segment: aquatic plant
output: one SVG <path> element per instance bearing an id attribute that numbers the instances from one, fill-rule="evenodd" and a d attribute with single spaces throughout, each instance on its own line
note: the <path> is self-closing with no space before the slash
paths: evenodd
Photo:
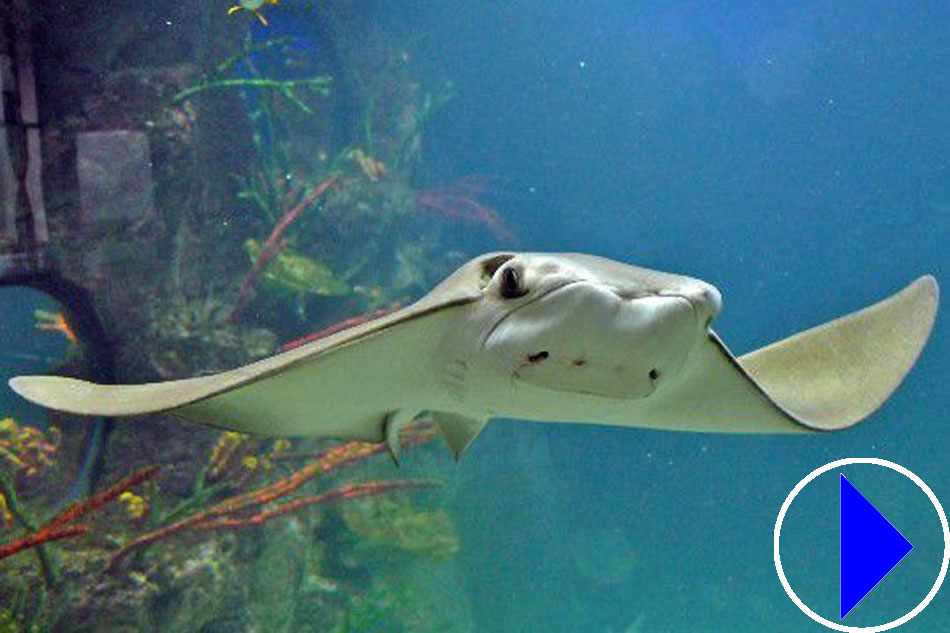
<path id="1" fill-rule="evenodd" d="M 9 481 L 0 475 L 0 488 L 7 499 L 10 510 L 23 526 L 32 530 L 33 534 L 13 542 L 0 546 L 0 560 L 19 552 L 42 543 L 85 532 L 88 528 L 82 525 L 72 525 L 72 523 L 89 512 L 100 509 L 132 488 L 148 480 L 158 472 L 158 466 L 149 466 L 136 471 L 105 490 L 80 501 L 75 502 L 38 527 L 31 527 L 32 521 L 25 520 L 25 515 L 19 506 L 16 495 Z"/>
<path id="2" fill-rule="evenodd" d="M 39 531 L 10 543 L 0 545 L 0 559 L 8 557 L 28 549 L 36 547 L 43 544 L 66 538 L 87 533 L 88 527 L 83 525 L 74 525 L 61 527 L 47 526 L 43 527 Z"/>
<path id="3" fill-rule="evenodd" d="M 286 210 L 260 249 L 254 263 L 251 271 L 245 279 L 239 292 L 239 296 L 229 318 L 233 323 L 245 308 L 256 280 L 264 268 L 286 246 L 287 241 L 284 235 L 288 229 L 299 217 L 304 211 L 316 203 L 337 182 L 337 176 L 334 175 L 312 188 L 310 192 L 294 205 Z"/>
<path id="4" fill-rule="evenodd" d="M 337 296 L 349 294 L 351 290 L 347 284 L 338 278 L 326 264 L 314 258 L 306 256 L 289 246 L 284 246 L 281 251 L 272 257 L 261 275 L 263 279 L 273 287 L 281 291 L 301 295 L 311 294 L 321 296 Z M 248 239 L 245 243 L 245 249 L 253 263 L 257 264 L 264 251 L 258 240 Z"/>
<path id="5" fill-rule="evenodd" d="M 262 473 L 270 471 L 273 465 L 273 458 L 281 454 L 290 445 L 290 441 L 282 438 L 273 442 L 268 452 L 262 454 L 259 450 L 261 446 L 265 442 L 262 438 L 254 437 L 245 434 L 229 431 L 221 434 L 213 449 L 207 465 L 200 480 L 204 484 L 214 485 L 225 482 L 233 489 L 241 488 L 259 477 Z"/>
<path id="6" fill-rule="evenodd" d="M 230 313 L 231 324 L 239 323 L 262 278 L 278 293 L 291 294 L 299 326 L 314 319 L 312 308 L 331 312 L 330 319 L 353 312 L 368 311 L 415 295 L 444 270 L 439 267 L 445 255 L 434 230 L 425 231 L 427 225 L 415 221 L 416 210 L 429 211 L 448 217 L 482 222 L 495 235 L 509 235 L 496 213 L 476 201 L 474 196 L 449 198 L 445 192 L 425 190 L 414 195 L 409 185 L 411 164 L 420 157 L 422 127 L 455 92 L 450 81 L 426 93 L 417 81 L 409 81 L 408 47 L 370 49 L 382 57 L 365 64 L 361 58 L 347 59 L 346 72 L 338 71 L 341 90 L 356 89 L 355 103 L 364 103 L 360 128 L 340 143 L 312 108 L 295 100 L 297 84 L 276 85 L 274 77 L 301 72 L 289 64 L 294 57 L 293 39 L 283 37 L 256 44 L 248 34 L 240 49 L 210 70 L 199 82 L 176 95 L 172 102 L 184 105 L 190 97 L 209 90 L 232 91 L 242 97 L 254 151 L 244 170 L 231 176 L 238 182 L 237 200 L 249 203 L 257 213 L 256 234 L 236 231 L 233 237 L 252 257 L 251 269 L 242 282 Z M 254 316 L 274 330 L 288 327 L 285 311 L 277 319 L 262 301 Z M 330 309 L 318 296 L 349 296 Z M 425 260 L 425 267 L 402 264 Z M 245 87 L 269 88 L 263 91 L 244 91 Z"/>
<path id="7" fill-rule="evenodd" d="M 455 96 L 455 84 L 450 81 L 443 81 L 430 90 L 423 90 L 422 84 L 410 77 L 412 53 L 415 44 L 414 40 L 397 47 L 363 51 L 364 55 L 350 60 L 349 75 L 354 90 L 360 95 L 362 103 L 358 141 L 352 140 L 354 148 L 361 145 L 361 151 L 391 166 L 393 173 L 405 178 L 411 165 L 422 157 L 422 132 L 425 124 Z"/>
<path id="8" fill-rule="evenodd" d="M 330 79 L 326 77 L 316 77 L 312 78 L 291 80 L 280 80 L 264 78 L 232 78 L 209 80 L 186 89 L 177 94 L 172 101 L 172 105 L 178 105 L 184 101 L 206 91 L 246 88 L 267 89 L 275 90 L 307 114 L 312 114 L 312 109 L 297 96 L 296 89 L 306 87 L 321 95 L 329 94 Z"/>
<path id="9" fill-rule="evenodd" d="M 325 75 L 298 79 L 275 79 L 261 76 L 241 77 L 228 77 L 241 61 L 246 61 L 255 53 L 286 45 L 291 38 L 280 38 L 253 45 L 249 37 L 244 40 L 242 48 L 206 73 L 199 82 L 177 93 L 171 100 L 171 105 L 176 106 L 201 93 L 212 91 L 247 89 L 261 89 L 273 91 L 282 96 L 289 102 L 306 114 L 312 114 L 313 110 L 298 96 L 297 91 L 303 87 L 322 97 L 329 96 L 333 78 Z"/>
<path id="10" fill-rule="evenodd" d="M 296 248 L 295 254 L 324 265 L 336 273 L 333 277 L 354 289 L 351 302 L 340 306 L 341 313 L 371 310 L 418 293 L 430 281 L 425 274 L 438 274 L 438 261 L 444 258 L 434 231 L 419 232 L 427 226 L 413 222 L 417 205 L 409 185 L 411 164 L 420 156 L 422 126 L 455 93 L 450 82 L 430 92 L 423 92 L 417 82 L 407 80 L 409 54 L 404 46 L 397 49 L 372 49 L 382 55 L 381 64 L 362 64 L 362 60 L 351 59 L 344 76 L 347 83 L 343 87 L 357 90 L 356 101 L 364 103 L 360 126 L 341 148 L 333 148 L 329 139 L 320 137 L 321 128 L 308 119 L 278 115 L 281 104 L 268 99 L 244 100 L 252 126 L 256 154 L 247 174 L 238 178 L 242 185 L 237 197 L 252 202 L 271 231 L 241 291 L 231 319 L 237 319 L 245 310 L 252 288 L 264 265 L 282 249 Z M 393 260 L 401 257 L 406 249 L 426 249 L 421 258 L 430 264 L 423 269 L 410 269 Z M 304 297 L 297 295 L 296 312 L 301 322 L 310 321 Z M 309 198 L 306 191 L 323 196 L 300 209 L 294 201 Z M 327 294 L 325 282 L 318 281 L 305 295 Z M 334 183 L 325 194 L 322 189 L 329 180 Z M 316 212 L 300 214 L 308 206 Z"/>

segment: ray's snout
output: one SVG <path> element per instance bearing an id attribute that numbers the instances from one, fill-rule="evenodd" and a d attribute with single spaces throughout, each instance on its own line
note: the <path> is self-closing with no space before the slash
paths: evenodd
<path id="1" fill-rule="evenodd" d="M 721 310 L 722 304 L 721 293 L 713 286 L 699 280 L 690 279 L 687 283 L 668 292 L 660 293 L 669 296 L 678 296 L 687 300 L 695 311 L 701 327 L 706 328 Z"/>
<path id="2" fill-rule="evenodd" d="M 660 383 L 677 375 L 695 342 L 707 317 L 715 311 L 719 297 L 696 290 L 694 296 L 657 294 L 627 298 L 602 285 L 584 282 L 563 287 L 513 312 L 498 325 L 485 343 L 485 352 L 491 356 L 495 367 L 521 382 L 553 390 L 616 398 L 642 398 L 652 393 Z"/>

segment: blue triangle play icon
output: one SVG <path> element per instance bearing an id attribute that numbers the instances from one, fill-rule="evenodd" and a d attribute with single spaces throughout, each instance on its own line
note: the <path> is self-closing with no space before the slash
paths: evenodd
<path id="1" fill-rule="evenodd" d="M 840 480 L 840 618 L 844 618 L 912 549 L 913 545 L 851 484 L 842 474 Z"/>

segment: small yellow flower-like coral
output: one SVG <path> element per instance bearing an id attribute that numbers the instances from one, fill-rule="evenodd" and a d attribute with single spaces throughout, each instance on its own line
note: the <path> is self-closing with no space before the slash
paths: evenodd
<path id="1" fill-rule="evenodd" d="M 213 449 L 208 465 L 207 474 L 208 481 L 213 483 L 224 480 L 229 480 L 236 486 L 246 482 L 249 472 L 245 462 L 247 458 L 252 457 L 259 447 L 259 440 L 248 435 L 234 432 L 225 432 L 219 438 Z"/>
<path id="2" fill-rule="evenodd" d="M 233 6 L 228 10 L 228 14 L 231 15 L 239 11 L 247 11 L 253 14 L 265 27 L 269 24 L 261 12 L 261 9 L 266 5 L 277 5 L 280 0 L 239 0 L 238 4 Z"/>
<path id="3" fill-rule="evenodd" d="M 35 475 L 45 468 L 49 468 L 55 465 L 55 457 L 61 435 L 56 427 L 52 427 L 45 432 L 30 426 L 20 426 L 11 418 L 0 419 L 0 459 L 6 463 L 16 472 L 21 472 L 28 476 Z"/>
<path id="4" fill-rule="evenodd" d="M 241 487 L 273 467 L 272 459 L 292 446 L 287 439 L 277 439 L 266 453 L 261 450 L 264 442 L 258 438 L 235 432 L 222 433 L 212 451 L 206 471 L 206 478 L 209 483 L 216 483 L 226 481 L 234 488 Z"/>
<path id="5" fill-rule="evenodd" d="M 121 494 L 118 498 L 118 502 L 122 505 L 127 514 L 132 518 L 138 520 L 143 518 L 148 507 L 147 501 L 142 497 L 131 492 L 127 491 Z"/>

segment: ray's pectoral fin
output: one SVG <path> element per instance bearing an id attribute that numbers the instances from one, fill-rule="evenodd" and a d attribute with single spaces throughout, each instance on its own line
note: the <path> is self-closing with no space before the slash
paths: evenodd
<path id="1" fill-rule="evenodd" d="M 923 276 L 892 296 L 866 308 L 785 339 L 740 357 L 738 361 L 742 368 L 776 404 L 804 425 L 817 430 L 837 430 L 852 426 L 876 411 L 900 384 L 917 359 L 930 335 L 936 317 L 939 289 L 933 276 Z"/>
<path id="2" fill-rule="evenodd" d="M 935 319 L 938 289 L 933 277 L 922 277 L 891 297 L 873 305 L 736 358 L 712 331 L 695 353 L 684 379 L 648 409 L 651 426 L 673 430 L 745 433 L 785 433 L 841 430 L 852 426 L 873 413 L 897 387 L 916 360 L 928 338 Z"/>
<path id="3" fill-rule="evenodd" d="M 433 416 L 440 429 L 455 460 L 459 461 L 465 450 L 484 428 L 488 420 L 484 418 L 478 419 L 458 414 L 445 412 L 434 412 Z"/>

